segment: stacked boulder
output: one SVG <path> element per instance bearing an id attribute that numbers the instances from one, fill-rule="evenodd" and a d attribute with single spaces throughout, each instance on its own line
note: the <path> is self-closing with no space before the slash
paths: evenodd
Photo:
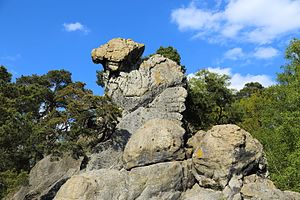
<path id="1" fill-rule="evenodd" d="M 86 172 L 74 176 L 63 185 L 56 196 L 56 200 L 87 199 L 133 199 L 157 199 L 161 200 L 174 199 L 270 199 L 300 199 L 299 193 L 283 192 L 275 188 L 271 181 L 267 179 L 266 161 L 264 155 L 262 145 L 248 133 L 235 125 L 219 125 L 206 132 L 200 131 L 189 139 L 182 121 L 187 94 L 185 77 L 180 67 L 175 62 L 160 55 L 155 55 L 143 61 L 140 57 L 144 50 L 144 45 L 125 39 L 117 38 L 92 51 L 92 58 L 95 63 L 101 63 L 104 67 L 104 82 L 107 94 L 113 102 L 123 109 L 123 115 L 117 127 L 118 130 L 112 138 L 109 144 L 100 146 L 99 151 L 91 157 L 94 162 L 89 162 Z M 110 160 L 105 166 L 99 158 Z"/>
<path id="2" fill-rule="evenodd" d="M 269 179 L 262 145 L 247 132 L 235 125 L 219 125 L 206 132 L 200 131 L 191 137 L 183 123 L 183 113 L 186 108 L 185 101 L 187 96 L 186 79 L 180 67 L 175 62 L 160 55 L 154 55 L 146 59 L 140 59 L 145 46 L 128 39 L 117 38 L 92 51 L 92 58 L 95 63 L 101 63 L 104 68 L 103 76 L 106 93 L 123 111 L 116 130 L 111 139 L 103 143 L 98 144 L 84 169 L 72 176 L 57 189 L 54 199 L 59 200 L 148 200 L 216 200 L 231 199 L 235 200 L 258 199 L 300 199 L 299 193 L 278 190 Z"/>
<path id="3" fill-rule="evenodd" d="M 29 176 L 29 185 L 21 187 L 19 191 L 14 194 L 13 196 L 8 198 L 14 200 L 29 200 L 34 199 L 49 200 L 54 198 L 57 192 L 60 188 L 68 179 L 74 175 L 78 174 L 82 167 L 85 162 L 83 157 L 76 159 L 68 155 L 63 157 L 58 160 L 50 155 L 48 155 L 37 163 L 31 170 Z"/>
<path id="4" fill-rule="evenodd" d="M 187 94 L 185 87 L 185 77 L 180 68 L 175 62 L 160 55 L 155 55 L 146 60 L 142 61 L 140 57 L 134 56 L 143 54 L 144 45 L 128 40 L 118 38 L 112 40 L 99 48 L 92 51 L 93 62 L 104 64 L 106 93 L 115 104 L 122 108 L 123 113 L 117 128 L 118 129 L 107 145 L 99 144 L 99 151 L 90 157 L 92 161 L 88 165 L 86 172 L 73 177 L 65 183 L 54 199 L 164 199 L 179 199 L 182 192 L 193 186 L 194 182 L 191 167 L 191 159 L 187 159 L 186 152 L 184 147 L 186 130 L 182 127 L 182 113 L 185 109 L 185 101 Z M 107 158 L 112 161 L 104 165 L 98 158 Z M 115 155 L 115 160 L 108 158 Z M 131 66 L 125 67 L 130 62 Z M 117 55 L 111 55 L 114 51 Z"/>

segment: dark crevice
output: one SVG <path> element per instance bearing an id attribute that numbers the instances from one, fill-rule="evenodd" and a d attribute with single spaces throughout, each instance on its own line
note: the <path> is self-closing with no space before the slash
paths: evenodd
<path id="1" fill-rule="evenodd" d="M 182 159 L 170 159 L 172 160 L 167 159 L 160 161 L 149 163 L 144 164 L 139 166 L 135 166 L 129 169 L 125 169 L 128 171 L 131 171 L 133 169 L 142 167 L 151 166 L 157 164 L 166 163 L 170 163 L 176 161 L 181 162 L 179 161 L 183 161 L 186 159 L 184 158 Z"/>
<path id="2" fill-rule="evenodd" d="M 55 199 L 53 198 L 57 195 L 56 194 L 61 187 L 69 178 L 64 178 L 66 179 L 63 179 L 59 181 L 56 183 L 55 184 L 49 191 L 48 193 L 42 196 L 41 196 L 40 200 L 50 200 Z"/>
<path id="3" fill-rule="evenodd" d="M 86 156 L 85 155 L 82 161 L 80 166 L 80 170 L 85 169 L 89 161 L 89 158 Z"/>

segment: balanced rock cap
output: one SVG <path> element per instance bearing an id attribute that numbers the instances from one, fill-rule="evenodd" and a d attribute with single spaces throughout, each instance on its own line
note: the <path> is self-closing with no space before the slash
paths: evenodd
<path id="1" fill-rule="evenodd" d="M 93 62 L 97 64 L 102 64 L 105 70 L 114 71 L 126 71 L 131 69 L 125 69 L 127 68 L 131 68 L 139 61 L 141 56 L 143 53 L 145 48 L 144 44 L 137 43 L 130 39 L 116 38 L 114 38 L 107 43 L 103 45 L 98 48 L 93 49 L 91 54 Z"/>

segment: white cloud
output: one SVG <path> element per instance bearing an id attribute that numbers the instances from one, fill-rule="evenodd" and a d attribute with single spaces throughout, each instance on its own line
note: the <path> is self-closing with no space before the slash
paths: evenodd
<path id="1" fill-rule="evenodd" d="M 196 8 L 194 4 L 192 3 L 189 7 L 185 8 L 180 8 L 173 11 L 171 15 L 172 19 L 172 21 L 178 24 L 179 29 L 183 31 L 186 30 L 208 30 L 213 29 L 217 30 L 220 28 L 218 23 L 217 22 L 222 18 L 221 14 L 217 13 L 215 14 L 209 11 L 201 10 Z"/>
<path id="2" fill-rule="evenodd" d="M 70 32 L 78 31 L 82 32 L 86 34 L 90 32 L 90 30 L 85 26 L 78 22 L 74 22 L 76 23 L 64 23 L 63 26 L 65 31 Z"/>
<path id="3" fill-rule="evenodd" d="M 257 48 L 252 52 L 244 52 L 242 48 L 238 47 L 233 48 L 228 50 L 225 52 L 223 57 L 224 59 L 235 60 L 244 60 L 252 58 L 259 59 L 270 59 L 275 57 L 279 55 L 279 51 L 276 49 L 270 46 L 262 46 Z"/>
<path id="4" fill-rule="evenodd" d="M 229 75 L 230 77 L 231 73 L 231 69 L 229 68 L 222 68 L 218 67 L 214 68 L 208 67 L 207 70 L 214 73 L 222 74 Z"/>
<path id="5" fill-rule="evenodd" d="M 171 15 L 172 21 L 177 24 L 179 29 L 183 31 L 188 30 L 192 30 L 201 33 L 201 37 L 221 37 L 224 39 L 236 39 L 261 44 L 265 44 L 273 42 L 275 39 L 288 34 L 295 33 L 300 30 L 300 1 L 290 0 L 228 0 L 223 8 L 213 9 L 209 10 L 198 7 L 192 2 L 189 6 L 180 8 L 173 10 Z"/>
<path id="6" fill-rule="evenodd" d="M 245 56 L 245 55 L 242 49 L 238 47 L 231 49 L 225 52 L 224 57 L 224 58 L 232 60 L 236 60 L 241 58 Z"/>
<path id="7" fill-rule="evenodd" d="M 230 88 L 239 90 L 243 88 L 246 83 L 253 82 L 257 82 L 261 83 L 264 87 L 267 87 L 275 84 L 275 83 L 271 78 L 270 76 L 266 75 L 253 75 L 249 74 L 245 75 L 242 75 L 238 73 L 231 75 L 231 83 Z"/>
<path id="8" fill-rule="evenodd" d="M 242 89 L 246 83 L 253 82 L 257 82 L 261 83 L 264 87 L 267 87 L 276 84 L 272 79 L 270 76 L 263 74 L 257 75 L 245 74 L 247 75 L 242 75 L 239 73 L 232 73 L 232 72 L 231 68 L 225 68 L 215 67 L 217 68 L 208 67 L 207 70 L 214 73 L 223 74 L 230 76 L 232 78 L 230 79 L 231 85 L 228 87 L 230 88 L 238 90 Z M 188 76 L 192 77 L 194 76 L 190 75 Z"/>
<path id="9" fill-rule="evenodd" d="M 256 49 L 253 55 L 254 55 L 254 57 L 262 59 L 267 59 L 272 58 L 278 55 L 279 54 L 278 50 L 272 47 L 261 47 Z"/>
<path id="10" fill-rule="evenodd" d="M 188 80 L 195 77 L 195 73 L 191 73 L 187 75 L 187 78 Z"/>
<path id="11" fill-rule="evenodd" d="M 233 38 L 237 36 L 239 32 L 243 27 L 241 25 L 233 24 L 232 25 L 228 25 L 224 27 L 225 28 L 221 31 L 221 35 L 225 36 L 223 37 Z"/>

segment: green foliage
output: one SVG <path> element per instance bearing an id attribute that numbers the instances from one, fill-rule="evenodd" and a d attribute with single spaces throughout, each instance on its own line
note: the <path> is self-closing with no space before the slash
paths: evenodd
<path id="1" fill-rule="evenodd" d="M 181 65 L 181 58 L 179 54 L 176 49 L 171 46 L 165 47 L 160 46 L 160 47 L 156 52 L 156 54 L 159 54 L 174 61 L 179 65 Z"/>
<path id="2" fill-rule="evenodd" d="M 57 100 L 66 102 L 65 112 L 67 120 L 65 122 L 63 128 L 70 131 L 65 131 L 63 137 L 69 141 L 75 142 L 80 141 L 83 147 L 86 146 L 92 147 L 96 144 L 109 138 L 113 132 L 117 122 L 116 120 L 120 115 L 120 110 L 110 102 L 110 100 L 105 96 L 94 96 L 90 90 L 86 90 L 83 83 L 79 82 L 74 83 L 69 85 L 57 94 Z M 82 141 L 87 141 L 89 142 L 83 145 Z"/>
<path id="3" fill-rule="evenodd" d="M 226 75 L 221 75 L 204 70 L 200 70 L 200 71 L 196 73 L 194 77 L 190 78 L 188 82 L 188 91 L 189 95 L 187 101 L 187 106 L 186 117 L 188 122 L 190 122 L 193 127 L 197 129 L 206 129 L 213 125 L 218 124 L 231 123 L 232 119 L 230 112 L 232 103 L 234 98 L 233 93 L 228 87 L 230 78 Z"/>
<path id="4" fill-rule="evenodd" d="M 239 91 L 238 92 L 236 95 L 238 99 L 246 98 L 251 96 L 251 95 L 256 93 L 260 93 L 264 88 L 260 83 L 256 82 L 249 82 L 251 83 L 246 83 L 244 87 L 244 88 Z"/>
<path id="5" fill-rule="evenodd" d="M 300 52 L 300 41 L 296 39 L 293 39 L 286 51 L 286 58 L 289 62 L 284 66 L 282 67 L 284 71 L 278 75 L 279 84 L 256 92 L 249 96 L 242 95 L 242 98 L 234 103 L 242 110 L 242 121 L 240 125 L 254 135 L 264 146 L 268 161 L 271 178 L 280 189 L 287 190 L 291 190 L 300 192 L 300 134 L 300 126 L 299 122 L 300 116 L 300 64 L 299 60 Z"/>
<path id="6" fill-rule="evenodd" d="M 181 65 L 181 57 L 177 50 L 177 49 L 173 48 L 175 47 L 170 46 L 166 47 L 160 46 L 158 50 L 157 50 L 155 54 L 159 54 L 174 61 L 180 66 L 183 73 L 187 72 L 186 71 L 186 69 L 184 65 Z"/>
<path id="7" fill-rule="evenodd" d="M 101 87 L 104 87 L 105 86 L 104 81 L 104 70 L 98 70 L 100 71 L 96 71 L 96 75 L 97 79 L 96 83 Z"/>
<path id="8" fill-rule="evenodd" d="M 47 154 L 60 155 L 64 152 L 72 152 L 74 156 L 80 156 L 91 150 L 100 142 L 108 140 L 114 132 L 117 121 L 121 111 L 105 96 L 96 96 L 89 90 L 85 88 L 85 84 L 81 82 L 73 82 L 69 71 L 61 70 L 53 70 L 42 76 L 37 75 L 23 76 L 17 79 L 15 83 L 11 82 L 11 75 L 4 66 L 0 66 L 0 199 L 17 190 L 20 185 L 27 184 L 27 174 L 34 165 Z M 280 189 L 287 190 L 292 190 L 300 192 L 300 106 L 300 40 L 293 39 L 287 49 L 285 56 L 288 62 L 283 67 L 283 72 L 278 75 L 278 85 L 264 89 L 260 83 L 247 83 L 244 88 L 236 93 L 228 88 L 230 81 L 230 77 L 210 72 L 206 70 L 201 70 L 188 80 L 188 88 L 187 108 L 184 114 L 191 130 L 207 129 L 211 126 L 217 124 L 235 123 L 248 131 L 263 144 L 267 156 L 271 178 Z M 155 52 L 173 60 L 181 66 L 180 56 L 174 47 L 161 47 Z M 97 71 L 97 82 L 100 86 L 104 86 L 103 71 Z"/>
<path id="9" fill-rule="evenodd" d="M 0 199 L 2 199 L 9 194 L 15 192 L 19 189 L 19 187 L 23 185 L 24 186 L 28 184 L 28 176 L 27 172 L 23 171 L 19 172 L 19 173 L 15 171 L 11 170 L 6 170 L 8 171 L 0 172 Z"/>
<path id="10" fill-rule="evenodd" d="M 299 163 L 300 159 L 294 155 L 299 155 L 300 151 L 300 127 L 299 123 L 300 115 L 300 111 L 299 107 L 300 97 L 299 89 L 293 88 L 289 88 L 285 85 L 278 85 L 266 89 L 262 94 L 257 95 L 252 95 L 250 98 L 244 99 L 240 102 L 242 107 L 244 108 L 244 114 L 241 126 L 253 134 L 264 146 L 268 161 L 271 178 L 279 188 L 286 190 L 287 189 L 296 191 L 300 191 L 300 185 L 298 180 L 300 179 L 299 168 Z"/>
<path id="11" fill-rule="evenodd" d="M 187 110 L 186 115 L 188 122 L 198 129 L 205 129 L 215 124 L 228 123 L 236 123 L 248 131 L 262 143 L 264 147 L 269 165 L 270 175 L 276 186 L 283 190 L 291 190 L 300 192 L 300 125 L 299 121 L 300 117 L 300 40 L 293 39 L 286 51 L 286 58 L 288 62 L 283 68 L 283 72 L 277 75 L 279 84 L 268 88 L 263 88 L 260 83 L 247 83 L 243 89 L 239 91 L 234 95 L 227 87 L 229 83 L 229 77 L 211 73 L 205 70 L 202 70 L 189 80 L 189 96 L 187 102 Z"/>
<path id="12" fill-rule="evenodd" d="M 0 74 L 1 78 L 0 93 L 0 173 L 4 173 L 2 177 L 8 177 L 2 180 L 1 193 L 2 196 L 13 190 L 18 182 L 18 176 L 28 171 L 41 159 L 48 154 L 61 155 L 65 152 L 70 152 L 75 156 L 82 155 L 91 150 L 95 144 L 107 140 L 113 132 L 117 122 L 117 118 L 120 114 L 120 110 L 113 105 L 107 97 L 97 96 L 93 95 L 92 91 L 86 89 L 84 83 L 72 81 L 70 72 L 63 70 L 53 70 L 42 76 L 35 75 L 29 76 L 23 76 L 17 79 L 15 84 L 11 82 L 11 76 L 4 67 L 1 67 Z M 14 175 L 17 182 L 11 182 Z"/>
<path id="13" fill-rule="evenodd" d="M 72 83 L 71 74 L 71 73 L 65 70 L 51 70 L 53 71 L 49 71 L 43 78 L 44 78 L 51 84 L 51 88 L 55 91 L 62 89 L 69 84 Z"/>
<path id="14" fill-rule="evenodd" d="M 5 82 L 3 83 L 7 83 L 11 81 L 11 77 L 12 75 L 6 71 L 8 70 L 3 66 L 1 64 L 0 69 L 0 83 Z"/>

